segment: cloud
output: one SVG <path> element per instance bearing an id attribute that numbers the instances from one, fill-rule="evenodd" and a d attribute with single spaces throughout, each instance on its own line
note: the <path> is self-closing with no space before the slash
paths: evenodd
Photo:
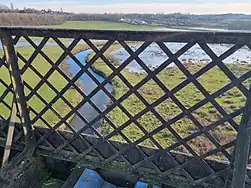
<path id="1" fill-rule="evenodd" d="M 40 9 L 47 9 L 49 8 L 55 10 L 60 10 L 61 6 L 65 11 L 80 13 L 95 13 L 118 12 L 129 13 L 133 12 L 146 13 L 160 13 L 158 12 L 167 13 L 172 13 L 176 12 L 187 13 L 203 14 L 208 13 L 243 13 L 250 14 L 251 7 L 251 3 L 206 3 L 202 4 L 200 3 L 196 4 L 186 3 L 159 3 L 139 4 L 131 3 L 121 4 L 95 5 L 73 4 L 59 4 L 56 3 L 52 4 L 31 4 L 23 5 L 18 8 L 23 8 L 24 6 L 29 7 Z"/>

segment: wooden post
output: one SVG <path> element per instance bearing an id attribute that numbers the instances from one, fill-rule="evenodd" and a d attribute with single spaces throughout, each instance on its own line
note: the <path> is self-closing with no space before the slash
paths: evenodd
<path id="1" fill-rule="evenodd" d="M 10 34 L 6 33 L 1 33 L 1 39 L 5 55 L 11 78 L 11 82 L 12 82 L 15 100 L 17 104 L 18 111 L 20 112 L 22 126 L 24 131 L 26 146 L 25 151 L 26 155 L 29 154 L 33 154 L 35 146 L 33 129 L 30 123 L 29 109 L 28 108 L 24 91 L 24 86 L 21 77 L 21 73 L 19 69 L 17 55 L 14 46 L 12 42 L 13 40 Z"/>
<path id="2" fill-rule="evenodd" d="M 239 126 L 237 138 L 235 149 L 235 155 L 234 168 L 232 184 L 232 188 L 244 188 L 245 186 L 246 173 L 249 156 L 249 151 L 251 132 L 251 85 L 249 91 L 249 92 L 245 108 L 240 126 Z"/>
<path id="3" fill-rule="evenodd" d="M 15 97 L 13 97 L 12 109 L 11 116 L 8 129 L 7 139 L 6 141 L 4 154 L 2 162 L 2 167 L 4 167 L 8 162 L 10 155 L 11 147 L 13 139 L 14 129 L 15 129 L 15 125 L 17 114 L 17 109 L 15 101 Z"/>

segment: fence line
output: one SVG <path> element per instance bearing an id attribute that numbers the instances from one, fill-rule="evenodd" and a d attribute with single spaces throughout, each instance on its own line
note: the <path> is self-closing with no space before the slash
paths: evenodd
<path id="1" fill-rule="evenodd" d="M 250 163 L 249 158 L 250 128 L 250 90 L 246 84 L 250 85 L 251 71 L 248 64 L 224 64 L 225 60 L 243 48 L 247 54 L 250 46 L 251 34 L 247 33 L 168 32 L 68 30 L 60 29 L 11 28 L 1 27 L 0 34 L 5 55 L 0 60 L 0 74 L 8 69 L 11 76 L 11 83 L 0 75 L 0 83 L 3 88 L 3 92 L 0 96 L 0 104 L 7 110 L 13 110 L 6 100 L 9 94 L 13 94 L 18 106 L 20 122 L 10 122 L 10 117 L 0 116 L 1 122 L 1 140 L 12 140 L 12 150 L 25 151 L 23 155 L 33 154 L 34 150 L 41 155 L 80 163 L 91 164 L 93 168 L 105 168 L 133 173 L 160 183 L 164 183 L 175 186 L 209 186 L 222 187 L 232 182 L 232 187 L 243 187 L 250 184 L 250 170 L 246 167 Z M 162 55 L 169 57 L 155 68 L 149 67 L 142 54 L 153 45 L 160 50 Z M 212 60 L 203 64 L 185 63 L 181 60 L 182 56 L 190 51 L 195 46 Z M 117 44 L 129 55 L 116 66 L 107 56 Z M 201 81 L 202 77 L 208 75 L 210 71 L 222 77 L 219 88 Z M 92 55 L 86 65 L 76 53 L 85 49 L 92 49 Z M 106 108 L 96 105 L 95 97 L 100 93 L 109 99 L 110 103 Z M 197 100 L 195 104 L 189 104 L 183 99 L 190 96 L 179 94 L 187 88 L 189 92 L 197 90 L 190 95 Z M 226 50 L 218 56 L 210 43 L 225 45 Z M 127 72 L 132 62 L 143 68 L 140 73 Z M 200 121 L 196 112 L 209 104 L 211 106 L 207 112 L 199 112 L 206 118 Z M 167 43 L 184 43 L 175 53 Z M 170 117 L 157 109 L 161 106 L 177 112 L 172 112 Z M 75 66 L 74 74 L 65 62 L 68 57 Z M 184 128 L 190 121 L 192 130 L 177 130 L 177 124 Z M 28 48 L 14 48 L 23 39 L 27 44 Z M 115 112 L 115 116 L 128 117 L 122 122 L 110 115 Z M 6 135 L 6 129 L 12 123 L 16 128 Z M 170 79 L 176 74 L 184 75 L 177 81 Z M 240 101 L 247 101 L 244 107 L 236 103 Z M 88 112 L 96 112 L 95 116 L 91 119 Z M 146 126 L 140 119 L 148 117 Z M 101 78 L 95 76 L 99 71 L 103 72 Z M 41 37 L 38 45 L 34 37 Z M 77 116 L 78 122 L 73 127 L 73 122 Z M 228 105 L 224 106 L 219 100 L 224 100 Z M 214 113 L 214 121 L 205 122 L 212 117 Z M 4 143 L 0 141 L 0 146 L 6 148 Z M 150 98 L 155 91 L 157 97 Z M 107 87 L 112 84 L 113 92 Z M 91 87 L 89 94 L 84 90 Z M 51 49 L 45 45 L 51 42 Z M 44 71 L 42 66 L 47 66 L 48 70 Z M 162 81 L 168 77 L 170 82 Z M 114 141 L 118 138 L 124 142 Z M 237 119 L 241 120 L 241 124 L 237 123 Z M 167 101 L 173 103 L 170 107 Z M 130 101 L 138 105 L 133 106 Z M 89 110 L 82 109 L 87 106 Z M 78 99 L 77 104 L 73 102 Z M 85 45 L 79 42 L 84 41 Z M 233 132 L 238 133 L 237 137 Z"/>

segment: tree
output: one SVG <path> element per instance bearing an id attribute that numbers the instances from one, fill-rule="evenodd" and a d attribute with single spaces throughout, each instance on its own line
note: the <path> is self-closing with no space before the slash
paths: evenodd
<path id="1" fill-rule="evenodd" d="M 56 25 L 64 23 L 65 19 L 66 19 L 65 16 L 59 15 L 47 14 L 43 14 L 25 13 L 26 14 L 20 13 L 15 13 L 11 12 L 13 13 L 0 13 L 0 25 L 3 26 L 28 26 L 47 25 Z"/>
<path id="2" fill-rule="evenodd" d="M 9 10 L 9 7 L 5 5 L 1 4 L 0 5 L 0 10 Z"/>

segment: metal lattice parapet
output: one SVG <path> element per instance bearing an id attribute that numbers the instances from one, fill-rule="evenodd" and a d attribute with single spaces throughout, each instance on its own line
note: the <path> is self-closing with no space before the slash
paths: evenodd
<path id="1" fill-rule="evenodd" d="M 24 87 L 25 95 L 22 99 L 29 104 L 30 122 L 33 127 L 36 138 L 35 145 L 39 154 L 75 162 L 90 164 L 94 167 L 99 167 L 123 170 L 162 183 L 179 186 L 184 185 L 202 185 L 221 186 L 231 183 L 233 170 L 246 177 L 233 180 L 240 183 L 246 178 L 246 184 L 250 184 L 250 172 L 245 173 L 248 151 L 248 145 L 249 137 L 247 133 L 249 123 L 248 102 L 244 104 L 250 94 L 249 88 L 251 75 L 251 70 L 243 71 L 236 76 L 235 67 L 230 67 L 223 61 L 244 47 L 250 49 L 250 33 L 222 33 L 188 32 L 98 31 L 82 30 L 40 29 L 22 28 L 0 28 L 0 34 L 12 36 L 12 43 L 16 48 L 20 71 Z M 206 55 L 212 60 L 197 67 L 193 72 L 180 58 L 196 45 Z M 155 68 L 149 67 L 142 59 L 142 54 L 153 42 L 168 58 Z M 171 88 L 164 83 L 159 75 L 169 67 L 172 63 L 183 76 L 180 82 L 176 84 Z M 209 85 L 204 86 L 200 79 L 214 69 L 220 74 L 228 79 L 228 83 L 220 85 L 220 87 L 211 89 Z M 115 44 L 120 45 L 129 56 L 119 65 L 115 65 L 108 59 L 106 52 Z M 234 106 L 232 101 L 231 113 L 218 101 L 234 88 L 244 105 Z M 143 78 L 133 84 L 123 73 L 132 61 L 142 68 Z M 203 97 L 191 106 L 184 104 L 179 94 L 185 89 L 193 87 L 197 94 Z M 86 65 L 83 65 L 80 59 L 72 53 L 82 41 L 86 44 L 85 48 L 93 50 L 93 54 Z M 10 111 L 12 106 L 5 100 L 7 96 L 13 94 L 13 84 L 0 76 L 0 83 L 5 89 L 0 98 L 0 104 Z M 202 122 L 198 120 L 198 111 L 209 104 L 217 116 L 214 122 Z M 25 143 L 21 126 L 17 121 L 12 147 L 20 152 L 24 149 Z M 150 101 L 145 98 L 144 88 L 149 82 L 153 82 L 164 94 Z M 156 109 L 167 100 L 171 101 L 180 112 L 167 118 Z M 100 58 L 110 72 L 105 74 L 103 81 L 98 80 L 90 71 L 96 71 L 95 64 Z M 104 92 L 111 102 L 107 108 L 101 110 L 92 99 L 100 91 Z M 114 83 L 115 78 L 120 80 L 127 89 L 118 97 L 105 86 L 110 83 Z M 70 76 L 62 67 L 62 62 L 68 57 L 80 68 L 76 74 Z M 145 108 L 139 108 L 137 112 L 133 113 L 124 106 L 124 102 L 132 97 L 140 101 Z M 150 113 L 159 124 L 150 131 L 140 123 L 140 119 Z M 117 126 L 109 117 L 109 113 L 118 108 L 128 119 Z M 89 94 L 84 93 L 85 81 L 81 87 L 79 81 L 85 73 L 96 86 Z M 187 130 L 182 133 L 174 126 L 185 117 L 194 127 L 191 133 Z M 79 110 L 86 103 L 98 114 L 92 120 L 88 120 Z M 67 99 L 66 94 L 71 88 L 83 98 L 79 103 L 74 105 Z M 163 144 L 155 137 L 163 131 L 168 131 L 173 139 L 169 145 Z M 52 41 L 63 53 L 48 57 L 46 49 Z M 140 137 L 133 140 L 124 130 L 133 125 L 141 132 Z M 229 140 L 226 135 L 216 136 L 214 130 L 221 127 L 227 128 L 234 132 Z M 1 136 L 2 140 L 6 139 L 6 130 L 10 117 L 1 117 Z M 225 44 L 228 48 L 219 55 L 209 46 L 213 44 Z M 42 72 L 34 62 L 38 56 L 43 59 L 44 64 L 48 65 L 48 71 Z M 77 130 L 71 124 L 69 120 L 76 115 L 82 122 L 84 126 Z M 58 74 L 65 83 L 59 90 L 53 82 L 52 75 Z M 27 54 L 17 45 L 23 40 L 35 50 Z M 55 108 L 55 104 L 59 101 L 69 109 L 66 114 L 60 114 Z M 107 134 L 103 134 L 96 126 L 103 122 L 112 129 Z M 182 43 L 183 45 L 174 53 L 166 43 Z M 245 137 L 239 136 L 237 147 L 244 146 L 245 150 L 234 149 L 238 129 Z M 36 105 L 30 105 L 35 97 L 43 105 L 43 109 L 36 109 Z M 27 74 L 34 75 L 38 81 L 31 84 L 26 80 Z M 0 64 L 0 69 L 9 70 L 3 55 Z M 51 92 L 51 96 L 42 96 L 40 91 L 43 87 Z M 52 125 L 47 121 L 52 113 L 57 119 Z M 124 142 L 114 141 L 115 136 L 120 136 Z M 245 168 L 237 169 L 233 167 L 234 162 Z M 144 146 L 145 141 L 152 143 L 151 148 Z M 41 122 L 46 128 L 37 126 Z M 40 37 L 39 43 L 33 37 Z M 210 117 L 210 113 L 201 115 Z M 240 156 L 233 154 L 236 150 Z M 247 114 L 240 120 L 243 113 Z M 138 48 L 133 48 L 133 42 Z M 197 151 L 200 147 L 205 149 Z M 199 146 L 194 148 L 195 143 Z M 100 40 L 98 44 L 96 40 Z"/>

